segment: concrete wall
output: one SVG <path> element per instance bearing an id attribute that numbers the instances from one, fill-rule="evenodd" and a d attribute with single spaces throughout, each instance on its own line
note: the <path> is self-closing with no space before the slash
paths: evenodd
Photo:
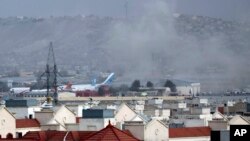
<path id="1" fill-rule="evenodd" d="M 146 124 L 141 121 L 135 122 L 125 122 L 124 127 L 125 130 L 129 130 L 133 136 L 134 136 L 140 140 L 149 141 L 167 141 L 169 136 L 168 137 L 168 132 L 169 132 L 167 127 L 157 120 L 151 120 L 150 122 L 145 125 Z"/>
<path id="2" fill-rule="evenodd" d="M 163 104 L 163 108 L 174 109 L 179 109 L 177 108 L 183 109 L 187 108 L 187 104 L 182 102 L 178 103 L 175 103 Z"/>
<path id="3" fill-rule="evenodd" d="M 206 126 L 206 121 L 203 119 L 185 119 L 184 122 L 184 126 L 187 127 L 199 127 Z"/>
<path id="4" fill-rule="evenodd" d="M 126 122 L 124 125 L 124 129 L 127 130 L 129 130 L 132 134 L 133 136 L 140 140 L 144 140 L 144 131 L 145 133 L 144 129 L 144 125 L 143 122 Z"/>
<path id="5" fill-rule="evenodd" d="M 79 131 L 79 124 L 65 124 L 67 131 Z"/>
<path id="6" fill-rule="evenodd" d="M 201 107 L 197 108 L 199 107 L 194 107 L 189 109 L 191 109 L 191 114 L 210 114 L 210 108 L 205 107 L 199 108 Z"/>
<path id="7" fill-rule="evenodd" d="M 169 134 L 168 128 L 158 121 L 156 120 L 152 120 L 152 121 L 148 123 L 145 127 L 144 140 L 147 141 L 167 141 L 169 137 L 168 132 Z"/>
<path id="8" fill-rule="evenodd" d="M 83 106 L 81 105 L 67 105 L 67 106 L 71 111 L 75 113 L 77 117 L 82 117 L 82 112 Z"/>
<path id="9" fill-rule="evenodd" d="M 134 107 L 135 111 L 139 113 L 143 113 L 144 109 L 144 105 L 140 105 L 136 104 Z"/>
<path id="10" fill-rule="evenodd" d="M 148 110 L 146 111 L 145 109 L 144 114 L 149 116 L 153 118 L 159 119 L 160 120 L 165 119 L 169 119 L 170 113 L 170 109 L 151 109 L 153 110 Z"/>
<path id="11" fill-rule="evenodd" d="M 61 106 L 63 107 L 59 107 L 61 108 L 56 112 L 54 117 L 57 121 L 63 125 L 68 124 L 72 124 L 76 123 L 76 118 L 75 114 L 70 111 L 69 109 L 64 106 Z"/>
<path id="12" fill-rule="evenodd" d="M 62 130 L 59 125 L 55 124 L 52 124 L 48 125 L 41 125 L 41 130 L 57 130 L 62 131 Z"/>
<path id="13" fill-rule="evenodd" d="M 109 120 L 113 126 L 114 125 L 117 123 L 115 123 L 115 119 L 113 118 L 104 118 L 106 119 L 100 118 L 82 118 L 81 120 L 80 118 L 79 130 L 84 131 L 98 131 L 106 127 L 109 123 Z"/>
<path id="14" fill-rule="evenodd" d="M 54 118 L 54 112 L 50 110 L 41 110 L 43 111 L 35 112 L 35 116 L 38 121 L 39 121 L 41 125 L 51 124 L 55 124 L 57 123 L 53 120 Z"/>
<path id="15" fill-rule="evenodd" d="M 124 123 L 122 122 L 126 121 L 129 121 L 133 119 L 136 115 L 136 113 L 128 107 L 126 106 L 128 105 L 123 104 L 122 107 L 120 107 L 119 111 L 116 113 L 115 118 L 116 122 Z"/>
<path id="16" fill-rule="evenodd" d="M 40 111 L 41 108 L 39 107 L 8 107 L 8 110 L 12 113 L 13 113 L 16 119 L 17 119 L 29 118 L 29 114 L 30 116 L 31 114 L 33 119 L 35 116 L 35 111 Z"/>
<path id="17" fill-rule="evenodd" d="M 148 99 L 148 104 L 153 105 L 159 105 L 163 103 L 163 99 L 150 99 L 149 101 Z"/>
<path id="18" fill-rule="evenodd" d="M 162 109 L 161 112 L 161 116 L 168 119 L 170 115 L 170 109 Z"/>
<path id="19" fill-rule="evenodd" d="M 14 118 L 21 119 L 29 117 L 28 108 L 26 107 L 9 107 L 8 110 L 16 117 Z M 33 116 L 34 118 L 34 115 Z"/>
<path id="20" fill-rule="evenodd" d="M 215 120 L 211 121 L 208 121 L 208 126 L 213 130 L 229 130 L 229 126 L 227 125 L 229 125 L 227 121 L 219 120 Z"/>
<path id="21" fill-rule="evenodd" d="M 30 127 L 28 128 L 18 128 L 16 129 L 16 133 L 21 132 L 22 134 L 22 136 L 26 134 L 27 132 L 32 131 L 41 131 L 41 128 L 39 127 Z"/>
<path id="22" fill-rule="evenodd" d="M 16 127 L 16 119 L 4 108 L 0 106 L 0 134 L 2 138 L 6 138 L 6 136 L 9 132 L 10 133 L 14 136 L 12 137 L 16 137 L 15 131 Z"/>

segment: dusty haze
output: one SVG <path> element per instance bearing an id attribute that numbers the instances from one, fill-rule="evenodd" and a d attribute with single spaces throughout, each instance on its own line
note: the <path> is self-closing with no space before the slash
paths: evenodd
<path id="1" fill-rule="evenodd" d="M 145 11 L 142 15 L 135 17 L 129 17 L 128 19 L 91 16 L 76 16 L 64 17 L 42 18 L 4 18 L 0 19 L 0 27 L 1 57 L 2 62 L 1 66 L 1 70 L 5 70 L 5 67 L 12 68 L 26 68 L 38 69 L 42 68 L 45 63 L 49 41 L 53 41 L 54 43 L 57 60 L 59 66 L 87 66 L 91 69 L 101 71 L 114 71 L 118 74 L 119 80 L 133 81 L 135 79 L 148 80 L 153 80 L 161 78 L 172 78 L 196 81 L 201 82 L 203 91 L 212 91 L 237 88 L 244 88 L 248 86 L 250 81 L 249 75 L 250 64 L 248 63 L 249 57 L 249 46 L 250 28 L 249 23 L 243 23 L 240 21 L 229 21 L 201 16 L 197 16 L 182 14 L 173 14 L 172 8 L 165 1 L 151 1 L 143 5 Z"/>

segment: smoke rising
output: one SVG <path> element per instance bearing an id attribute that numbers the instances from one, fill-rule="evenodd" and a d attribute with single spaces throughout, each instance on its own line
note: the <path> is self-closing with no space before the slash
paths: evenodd
<path id="1" fill-rule="evenodd" d="M 246 64 L 247 59 L 230 49 L 228 44 L 227 44 L 229 36 L 219 32 L 221 27 L 218 27 L 217 33 L 210 34 L 209 31 L 214 29 L 206 30 L 201 30 L 196 34 L 189 32 L 183 32 L 178 24 L 180 24 L 180 15 L 174 16 L 168 4 L 162 1 L 155 1 L 151 3 L 147 3 L 146 7 L 145 14 L 140 17 L 127 22 L 127 21 L 115 24 L 114 28 L 109 32 L 110 38 L 107 45 L 110 55 L 110 60 L 109 64 L 113 64 L 113 68 L 120 68 L 124 73 L 124 78 L 135 78 L 144 80 L 157 78 L 161 77 L 165 78 L 167 77 L 188 80 L 192 80 L 200 82 L 203 84 L 203 88 L 208 91 L 238 88 L 240 86 L 242 86 L 249 82 L 243 82 L 246 80 L 247 74 L 241 72 L 247 72 L 248 68 Z M 198 30 L 194 24 L 192 28 L 188 23 L 185 28 L 192 30 Z M 195 15 L 191 20 L 199 20 Z M 201 26 L 210 26 L 205 24 Z"/>
<path id="2" fill-rule="evenodd" d="M 66 68 L 72 69 L 76 66 L 83 66 L 95 71 L 114 71 L 117 75 L 119 81 L 132 81 L 136 79 L 145 80 L 155 80 L 169 78 L 188 80 L 201 82 L 202 91 L 213 91 L 246 87 L 250 82 L 249 72 L 250 68 L 249 58 L 250 50 L 249 51 L 250 24 L 232 21 L 225 21 L 221 19 L 174 13 L 173 5 L 163 1 L 148 1 L 144 3 L 144 8 L 140 15 L 135 17 L 128 15 L 128 19 L 116 19 L 108 17 L 86 16 L 63 17 L 35 18 L 20 17 L 0 18 L 0 46 L 1 50 L 0 55 L 1 62 L 0 67 L 0 71 L 4 70 L 6 66 L 20 69 L 27 68 L 43 69 L 45 65 L 48 49 L 49 42 L 53 41 L 55 54 L 59 69 Z"/>

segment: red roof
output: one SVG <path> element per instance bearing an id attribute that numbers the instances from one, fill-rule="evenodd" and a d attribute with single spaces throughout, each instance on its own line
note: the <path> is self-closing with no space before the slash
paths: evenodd
<path id="1" fill-rule="evenodd" d="M 66 135 L 66 140 L 69 141 L 95 141 L 99 140 L 106 141 L 140 141 L 131 135 L 133 134 L 131 134 L 128 130 L 122 131 L 109 124 L 107 127 L 99 131 L 68 131 L 70 132 L 64 131 L 57 131 L 53 130 L 43 131 L 30 131 L 25 134 L 22 139 L 33 139 L 39 141 L 62 141 Z"/>
<path id="2" fill-rule="evenodd" d="M 99 140 L 106 141 L 140 141 L 134 137 L 130 134 L 127 133 L 127 131 L 125 132 L 116 128 L 109 123 L 109 125 L 105 128 L 89 136 L 87 139 L 83 140 L 84 141 L 95 141 Z"/>
<path id="3" fill-rule="evenodd" d="M 35 119 L 16 119 L 16 128 L 23 128 L 36 127 L 40 127 L 40 125 L 39 121 L 38 121 Z"/>
<path id="4" fill-rule="evenodd" d="M 169 128 L 169 138 L 173 138 L 186 137 L 197 137 L 206 136 L 210 136 L 211 128 L 207 127 L 190 127 L 186 128 Z"/>
<path id="5" fill-rule="evenodd" d="M 0 141 L 38 141 L 34 139 L 20 139 L 16 138 L 15 140 L 15 138 L 11 139 L 1 139 L 0 137 Z"/>
<path id="6" fill-rule="evenodd" d="M 67 133 L 67 131 L 61 131 L 49 130 L 47 131 L 30 131 L 26 133 L 23 137 L 25 139 L 34 139 L 38 141 L 62 141 L 64 138 L 66 136 L 66 140 L 69 141 L 80 141 L 87 138 L 88 137 L 92 134 L 98 131 L 69 131 L 68 134 Z M 67 134 L 67 137 L 66 135 Z"/>

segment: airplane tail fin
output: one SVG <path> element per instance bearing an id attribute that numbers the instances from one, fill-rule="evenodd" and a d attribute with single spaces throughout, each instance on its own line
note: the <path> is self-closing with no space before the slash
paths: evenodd
<path id="1" fill-rule="evenodd" d="M 102 84 L 105 85 L 111 85 L 112 81 L 113 83 L 114 77 L 114 73 L 111 73 Z"/>

